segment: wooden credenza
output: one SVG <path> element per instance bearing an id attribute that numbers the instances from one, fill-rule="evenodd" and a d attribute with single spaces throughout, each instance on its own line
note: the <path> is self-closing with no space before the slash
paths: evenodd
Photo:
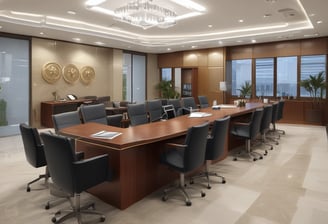
<path id="1" fill-rule="evenodd" d="M 82 99 L 84 100 L 75 100 L 69 101 L 71 100 L 61 101 L 45 101 L 41 102 L 41 124 L 43 127 L 52 128 L 54 127 L 52 119 L 52 115 L 70 111 L 74 111 L 78 109 L 79 106 L 87 101 L 88 100 Z"/>

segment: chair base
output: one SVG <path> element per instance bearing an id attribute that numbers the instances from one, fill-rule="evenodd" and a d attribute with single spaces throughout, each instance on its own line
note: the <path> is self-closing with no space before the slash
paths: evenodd
<path id="1" fill-rule="evenodd" d="M 101 213 L 97 211 L 93 210 L 90 210 L 90 208 L 95 209 L 95 204 L 93 203 L 89 203 L 81 207 L 80 204 L 80 195 L 75 195 L 75 205 L 69 197 L 69 201 L 71 205 L 72 209 L 62 210 L 57 211 L 52 219 L 52 222 L 57 224 L 62 223 L 67 220 L 71 218 L 76 218 L 78 224 L 87 223 L 94 223 L 103 222 L 106 220 L 105 216 Z M 82 222 L 82 214 L 95 215 L 99 216 L 98 219 L 91 220 L 87 222 Z M 61 215 L 63 213 L 68 213 L 58 219 L 57 220 L 57 216 Z"/>
<path id="2" fill-rule="evenodd" d="M 221 179 L 221 183 L 224 184 L 226 183 L 225 177 L 217 174 L 218 173 L 212 172 L 209 171 L 209 166 L 211 161 L 206 161 L 205 170 L 205 171 L 200 173 L 197 175 L 190 178 L 190 184 L 192 184 L 194 183 L 194 179 L 205 177 L 206 177 L 207 181 L 207 188 L 210 189 L 211 189 L 210 180 L 210 176 L 215 177 L 217 177 Z"/>
<path id="3" fill-rule="evenodd" d="M 237 161 L 239 157 L 240 158 L 248 158 L 249 160 L 256 161 L 259 159 L 263 159 L 263 155 L 257 152 L 251 150 L 251 140 L 247 139 L 245 145 L 245 150 L 241 150 L 236 154 L 234 156 L 233 161 Z"/>
<path id="4" fill-rule="evenodd" d="M 42 179 L 45 179 L 45 183 L 46 187 L 44 189 L 48 188 L 48 180 L 50 176 L 48 170 L 46 166 L 45 170 L 45 174 L 40 174 L 39 177 L 31 181 L 27 184 L 26 191 L 29 192 L 31 191 L 31 189 L 30 185 Z"/>
<path id="5" fill-rule="evenodd" d="M 163 201 L 167 201 L 168 199 L 168 195 L 172 192 L 176 190 L 180 190 L 180 191 L 183 195 L 185 199 L 186 206 L 191 206 L 192 204 L 191 200 L 190 199 L 189 195 L 186 191 L 187 186 L 185 185 L 184 180 L 184 174 L 180 174 L 180 181 L 178 185 L 177 186 L 173 186 L 169 188 L 163 190 L 162 202 Z M 205 197 L 206 195 L 202 190 L 201 193 L 201 197 Z"/>

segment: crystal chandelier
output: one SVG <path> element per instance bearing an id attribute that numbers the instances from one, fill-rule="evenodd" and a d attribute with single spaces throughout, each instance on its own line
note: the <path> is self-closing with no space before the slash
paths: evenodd
<path id="1" fill-rule="evenodd" d="M 150 0 L 136 0 L 131 2 L 130 2 L 125 5 L 114 10 L 114 13 L 117 20 L 128 23 L 135 26 L 141 27 L 145 29 L 156 26 L 162 28 L 167 28 L 172 26 L 176 24 L 176 20 L 175 19 L 177 15 L 174 11 L 155 4 Z"/>

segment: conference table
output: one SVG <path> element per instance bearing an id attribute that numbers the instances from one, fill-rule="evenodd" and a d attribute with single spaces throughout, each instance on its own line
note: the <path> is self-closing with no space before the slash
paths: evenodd
<path id="1" fill-rule="evenodd" d="M 245 107 L 218 109 L 215 110 L 211 108 L 200 109 L 201 112 L 210 114 L 210 116 L 200 117 L 189 117 L 189 115 L 184 115 L 164 121 L 154 122 L 126 128 L 113 127 L 97 123 L 86 123 L 65 128 L 60 130 L 60 134 L 71 137 L 76 139 L 76 147 L 77 151 L 84 151 L 86 159 L 87 158 L 103 154 L 109 154 L 109 168 L 113 173 L 112 181 L 105 182 L 95 187 L 88 189 L 88 192 L 99 198 L 105 202 L 114 206 L 120 209 L 125 209 L 153 192 L 170 183 L 178 179 L 178 174 L 160 163 L 160 155 L 164 152 L 166 143 L 170 142 L 179 143 L 183 142 L 188 129 L 193 126 L 201 124 L 205 122 L 212 122 L 217 119 L 227 116 L 231 116 L 232 120 L 240 117 L 249 115 L 255 108 L 263 107 L 263 103 L 247 103 Z M 121 134 L 112 139 L 93 138 L 92 135 L 101 131 L 119 132 Z M 232 147 L 230 139 L 225 146 L 226 151 L 225 155 L 222 159 L 228 154 L 228 150 Z"/>

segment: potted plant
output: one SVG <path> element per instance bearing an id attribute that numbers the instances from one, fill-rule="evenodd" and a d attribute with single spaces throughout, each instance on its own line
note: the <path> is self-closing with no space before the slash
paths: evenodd
<path id="1" fill-rule="evenodd" d="M 240 91 L 240 97 L 245 98 L 250 98 L 252 93 L 252 86 L 250 82 L 251 81 L 245 81 L 240 87 L 239 89 L 236 89 Z"/>
<path id="2" fill-rule="evenodd" d="M 180 94 L 176 91 L 174 85 L 172 81 L 163 80 L 155 87 L 161 91 L 161 97 L 165 99 L 172 99 L 179 98 Z"/>
<path id="3" fill-rule="evenodd" d="M 305 111 L 306 115 L 306 120 L 311 122 L 322 123 L 322 101 L 327 85 L 325 78 L 324 71 L 322 71 L 315 75 L 311 75 L 306 79 L 305 79 L 300 82 L 300 86 L 304 88 L 305 90 L 309 92 L 311 100 L 311 108 Z"/>

